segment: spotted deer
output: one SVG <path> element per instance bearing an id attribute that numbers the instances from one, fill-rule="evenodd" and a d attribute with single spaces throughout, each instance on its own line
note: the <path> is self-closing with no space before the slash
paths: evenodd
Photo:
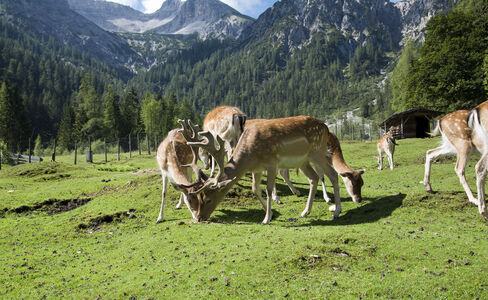
<path id="1" fill-rule="evenodd" d="M 393 157 L 395 149 L 396 143 L 392 133 L 390 129 L 384 136 L 379 139 L 377 143 L 378 157 L 377 156 L 379 166 L 378 169 L 381 170 L 383 169 L 383 153 L 384 151 L 387 156 L 390 168 L 392 171 L 394 168 L 394 162 Z"/>
<path id="2" fill-rule="evenodd" d="M 218 135 L 216 144 L 212 134 L 208 132 L 197 133 L 198 128 L 189 122 L 190 131 L 188 126 L 184 126 L 183 134 L 192 148 L 194 154 L 198 152 L 194 147 L 202 147 L 212 155 L 219 167 L 217 175 L 203 182 L 196 181 L 187 187 L 190 195 L 200 195 L 200 197 L 190 197 L 189 204 L 194 216 L 200 221 L 207 220 L 235 183 L 247 172 L 254 172 L 253 190 L 266 212 L 263 224 L 269 224 L 272 218 L 271 203 L 272 193 L 278 168 L 287 169 L 299 168 L 309 180 L 310 188 L 306 206 L 300 217 L 305 217 L 310 213 L 319 178 L 312 165 L 326 174 L 333 184 L 334 190 L 334 198 L 336 207 L 333 217 L 337 218 L 341 212 L 337 172 L 333 167 L 332 156 L 328 148 L 329 131 L 326 125 L 316 118 L 304 116 L 265 120 L 257 126 L 253 125 L 245 130 L 228 162 L 224 164 L 225 155 L 223 147 L 223 142 Z M 363 182 L 360 172 L 352 170 L 339 175 L 346 177 L 351 186 L 354 202 L 361 202 L 361 189 Z M 262 171 L 267 171 L 266 202 L 261 197 L 259 187 Z M 199 171 L 195 163 L 194 170 Z M 198 137 L 203 135 L 204 139 Z"/>
<path id="3" fill-rule="evenodd" d="M 468 197 L 469 201 L 478 206 L 478 202 L 474 196 L 466 180 L 465 173 L 466 164 L 473 149 L 483 149 L 483 145 L 478 134 L 469 127 L 468 122 L 468 117 L 471 111 L 465 110 L 459 110 L 448 114 L 439 120 L 438 119 L 435 129 L 430 135 L 435 136 L 440 133 L 442 137 L 442 144 L 438 147 L 427 151 L 426 155 L 424 179 L 423 183 L 427 192 L 433 192 L 430 182 L 430 177 L 432 161 L 441 156 L 452 154 L 457 154 L 457 159 L 455 167 L 455 171 Z"/>
<path id="4" fill-rule="evenodd" d="M 345 161 L 342 152 L 339 141 L 337 137 L 333 132 L 329 132 L 328 145 L 330 154 L 331 152 L 332 163 L 335 170 L 341 174 L 349 172 L 350 173 L 354 173 L 354 170 L 349 167 Z M 279 169 L 278 171 L 281 176 L 293 194 L 300 197 L 300 192 L 296 189 L 290 179 L 290 174 L 289 169 Z M 328 203 L 332 202 L 326 191 L 325 183 L 324 178 L 324 173 L 320 169 L 316 168 L 315 170 L 319 177 L 322 186 L 323 196 L 324 200 Z M 347 189 L 352 198 L 354 194 L 352 190 L 353 188 L 347 176 L 346 177 L 342 177 Z M 246 128 L 254 124 L 259 123 L 267 119 L 252 119 L 246 121 Z M 273 200 L 279 204 L 281 204 L 281 202 L 278 195 L 277 196 L 276 185 L 273 190 L 272 196 Z"/>
<path id="5" fill-rule="evenodd" d="M 230 157 L 232 153 L 232 148 L 236 146 L 240 136 L 244 129 L 244 125 L 246 121 L 246 116 L 239 108 L 230 106 L 219 106 L 208 113 L 205 117 L 203 123 L 203 130 L 211 132 L 215 138 L 218 134 L 222 138 L 227 155 L 227 157 Z M 199 154 L 205 169 L 209 169 L 211 162 L 211 171 L 210 176 L 213 176 L 215 169 L 215 163 L 204 149 L 201 149 Z"/>
<path id="6" fill-rule="evenodd" d="M 166 195 L 168 182 L 171 182 L 175 188 L 181 192 L 179 201 L 176 208 L 180 208 L 183 202 L 190 208 L 187 198 L 188 194 L 187 190 L 181 186 L 186 186 L 191 184 L 192 174 L 192 170 L 191 166 L 192 162 L 195 158 L 189 145 L 187 145 L 187 141 L 179 131 L 179 129 L 172 129 L 158 147 L 156 159 L 162 174 L 162 201 L 159 215 L 157 219 L 157 223 L 162 222 L 163 218 L 164 201 Z M 199 171 L 196 176 L 201 176 L 206 177 Z M 191 209 L 194 219 L 196 217 Z M 195 197 L 195 195 L 191 195 L 191 197 Z"/>

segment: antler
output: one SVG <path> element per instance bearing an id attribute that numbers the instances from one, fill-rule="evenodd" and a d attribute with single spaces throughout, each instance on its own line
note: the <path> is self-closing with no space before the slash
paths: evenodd
<path id="1" fill-rule="evenodd" d="M 199 158 L 198 153 L 198 148 L 200 147 L 205 150 L 214 158 L 218 165 L 219 169 L 216 177 L 206 180 L 204 185 L 194 193 L 199 193 L 208 188 L 217 188 L 223 184 L 225 184 L 229 181 L 219 182 L 219 180 L 223 173 L 225 162 L 225 156 L 226 154 L 224 146 L 224 142 L 221 137 L 217 135 L 217 143 L 214 137 L 209 131 L 198 132 L 199 127 L 188 120 L 188 124 L 183 120 L 177 120 L 182 126 L 181 132 L 187 141 L 187 145 L 191 147 L 194 157 L 192 163 L 190 165 L 195 172 L 197 177 L 197 182 L 191 185 L 191 187 L 195 186 L 200 180 L 202 176 L 202 170 L 196 165 Z M 199 139 L 198 135 L 203 136 L 203 139 Z M 187 128 L 190 127 L 191 131 Z M 218 149 L 216 148 L 218 143 Z"/>
<path id="2" fill-rule="evenodd" d="M 218 150 L 217 150 L 215 139 L 213 135 L 208 130 L 203 132 L 199 132 L 199 136 L 200 135 L 207 139 L 205 141 L 189 142 L 188 145 L 194 146 L 198 146 L 207 151 L 216 161 L 218 165 L 219 169 L 217 174 L 214 180 L 216 182 L 220 179 L 224 169 L 225 161 L 225 156 L 226 154 L 224 146 L 224 142 L 221 137 L 217 135 Z"/>
<path id="3" fill-rule="evenodd" d="M 198 151 L 198 147 L 193 146 L 192 143 L 201 142 L 198 138 L 199 126 L 194 124 L 189 120 L 187 125 L 184 120 L 179 119 L 177 123 L 181 123 L 182 129 L 178 130 L 183 136 L 186 139 L 187 143 L 190 147 L 193 154 L 193 159 L 190 165 L 183 165 L 192 168 L 195 173 L 196 177 L 196 181 L 191 185 L 186 188 L 192 187 L 199 184 L 201 181 L 202 176 L 200 175 L 203 173 L 197 164 L 199 158 Z M 188 127 L 188 126 L 191 128 L 191 132 Z"/>

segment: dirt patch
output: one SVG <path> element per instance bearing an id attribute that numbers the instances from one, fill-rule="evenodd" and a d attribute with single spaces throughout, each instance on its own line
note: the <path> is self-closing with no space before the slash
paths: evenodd
<path id="1" fill-rule="evenodd" d="M 49 215 L 58 214 L 76 209 L 77 208 L 86 204 L 92 200 L 92 198 L 78 198 L 74 199 L 51 199 L 29 206 L 26 205 L 11 209 L 8 211 L 19 214 L 33 212 L 45 212 Z"/>
<path id="2" fill-rule="evenodd" d="M 140 175 L 153 174 L 162 172 L 158 169 L 148 169 L 144 170 L 140 170 L 131 172 L 130 174 L 135 175 Z"/>
<path id="3" fill-rule="evenodd" d="M 136 209 L 131 209 L 128 211 L 119 212 L 112 214 L 108 215 L 104 215 L 94 218 L 90 219 L 87 223 L 82 223 L 78 225 L 78 229 L 81 230 L 89 230 L 87 229 L 94 231 L 99 229 L 102 225 L 109 224 L 116 222 L 120 222 L 124 219 L 127 218 L 131 219 L 136 217 L 134 213 Z"/>

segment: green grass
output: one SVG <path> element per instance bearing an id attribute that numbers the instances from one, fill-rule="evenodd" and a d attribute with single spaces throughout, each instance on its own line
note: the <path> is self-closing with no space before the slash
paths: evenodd
<path id="1" fill-rule="evenodd" d="M 170 186 L 163 224 L 155 224 L 161 200 L 161 174 L 133 174 L 132 171 L 158 168 L 154 157 L 145 155 L 128 160 L 125 155 L 120 162 L 102 163 L 102 156 L 95 156 L 95 164 L 80 163 L 73 167 L 73 157 L 59 157 L 57 163 L 44 163 L 3 168 L 0 173 L 0 297 L 5 298 L 129 298 L 133 296 L 141 299 L 222 298 L 373 298 L 488 298 L 488 227 L 475 206 L 469 203 L 454 171 L 454 158 L 447 158 L 433 164 L 432 183 L 435 194 L 427 194 L 419 182 L 423 179 L 425 151 L 438 145 L 440 139 L 402 139 L 396 150 L 396 166 L 394 170 L 377 171 L 375 143 L 343 142 L 342 146 L 348 163 L 355 168 L 367 168 L 364 175 L 363 202 L 358 205 L 352 202 L 341 181 L 343 214 L 333 221 L 319 190 L 310 217 L 297 218 L 305 206 L 305 196 L 294 197 L 280 178 L 277 185 L 284 205 L 273 204 L 274 218 L 269 226 L 260 225 L 265 213 L 256 199 L 250 192 L 251 176 L 244 177 L 216 210 L 209 223 L 193 223 L 188 209 L 175 210 L 179 194 Z M 308 193 L 307 179 L 292 172 L 292 180 L 304 195 Z M 470 159 L 467 169 L 468 181 L 474 188 L 474 167 L 478 157 Z"/>

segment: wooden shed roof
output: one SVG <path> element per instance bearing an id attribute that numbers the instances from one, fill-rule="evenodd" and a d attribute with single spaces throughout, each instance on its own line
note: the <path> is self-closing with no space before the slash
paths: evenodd
<path id="1" fill-rule="evenodd" d="M 390 117 L 380 124 L 379 125 L 380 127 L 384 127 L 386 125 L 388 128 L 390 124 L 395 123 L 395 121 L 400 120 L 405 117 L 411 115 L 418 114 L 422 115 L 426 115 L 432 118 L 436 117 L 445 113 L 438 111 L 437 111 L 421 108 L 414 108 L 409 110 L 408 110 L 391 115 Z"/>

